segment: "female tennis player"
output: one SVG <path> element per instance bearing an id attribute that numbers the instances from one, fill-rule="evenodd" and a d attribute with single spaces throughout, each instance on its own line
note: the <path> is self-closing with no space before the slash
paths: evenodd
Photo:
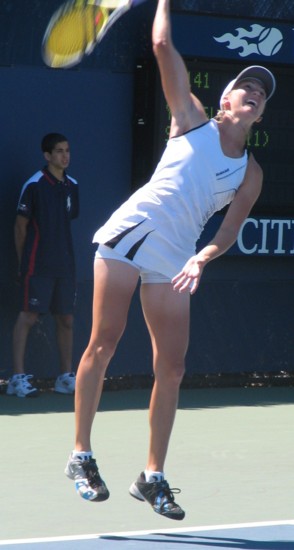
<path id="1" fill-rule="evenodd" d="M 66 474 L 75 481 L 77 492 L 85 499 L 100 501 L 108 498 L 109 492 L 99 473 L 91 448 L 90 437 L 92 425 L 99 402 L 106 370 L 125 328 L 129 306 L 139 278 L 141 276 L 141 302 L 153 349 L 154 384 L 150 404 L 150 435 L 149 452 L 145 468 L 130 488 L 130 494 L 137 499 L 149 502 L 155 512 L 171 519 L 182 520 L 186 514 L 175 500 L 174 494 L 180 490 L 171 489 L 164 475 L 164 466 L 178 401 L 179 389 L 185 368 L 185 358 L 189 337 L 189 317 L 190 297 L 197 289 L 205 266 L 226 251 L 235 242 L 240 227 L 260 194 L 263 176 L 262 171 L 252 154 L 248 155 L 245 148 L 246 138 L 253 124 L 258 122 L 275 87 L 275 78 L 266 68 L 257 66 L 247 68 L 232 81 L 221 96 L 221 109 L 216 118 L 209 120 L 201 103 L 190 91 L 188 75 L 183 61 L 172 42 L 170 25 L 169 0 L 158 0 L 152 35 L 154 53 L 158 63 L 164 93 L 172 114 L 170 137 L 167 146 L 151 180 L 130 197 L 95 234 L 94 239 L 99 245 L 95 258 L 94 272 L 93 324 L 89 344 L 82 357 L 77 374 L 75 402 L 76 420 L 76 443 L 65 470 Z M 195 245 L 206 222 L 214 212 L 230 204 L 221 226 L 209 244 L 195 254 Z M 136 440 L 129 443 L 136 446 Z"/>

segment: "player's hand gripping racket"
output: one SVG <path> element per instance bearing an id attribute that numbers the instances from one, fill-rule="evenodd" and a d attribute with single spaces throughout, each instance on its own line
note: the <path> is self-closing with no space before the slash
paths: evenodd
<path id="1" fill-rule="evenodd" d="M 79 63 L 85 55 L 89 55 L 116 21 L 127 11 L 131 8 L 136 6 L 146 0 L 69 0 L 62 5 L 53 15 L 48 25 L 43 39 L 42 48 L 43 59 L 48 66 L 56 68 L 64 68 L 73 66 Z"/>

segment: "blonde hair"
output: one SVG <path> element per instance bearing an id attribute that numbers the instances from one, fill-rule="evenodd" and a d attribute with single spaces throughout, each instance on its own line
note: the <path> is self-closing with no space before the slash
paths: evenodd
<path id="1" fill-rule="evenodd" d="M 223 122 L 226 111 L 225 109 L 219 109 L 216 114 L 214 118 L 215 118 L 216 121 L 221 123 Z"/>

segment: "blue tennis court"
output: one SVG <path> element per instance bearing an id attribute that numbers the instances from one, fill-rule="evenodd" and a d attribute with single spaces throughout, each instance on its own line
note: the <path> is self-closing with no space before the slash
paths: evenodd
<path id="1" fill-rule="evenodd" d="M 113 533 L 97 535 L 88 535 L 76 537 L 68 537 L 7 541 L 0 542 L 0 547 L 11 550 L 19 548 L 37 550 L 121 550 L 125 549 L 148 550 L 152 549 L 165 550 L 187 550 L 192 547 L 198 550 L 236 549 L 251 550 L 294 550 L 294 521 L 285 521 L 285 522 L 237 525 L 227 526 L 216 526 L 201 528 L 160 530 L 156 532 L 145 532 Z"/>

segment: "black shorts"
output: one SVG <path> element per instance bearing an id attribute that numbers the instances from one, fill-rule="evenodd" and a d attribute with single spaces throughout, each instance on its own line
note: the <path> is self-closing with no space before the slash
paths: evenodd
<path id="1" fill-rule="evenodd" d="M 26 275 L 21 281 L 20 292 L 20 310 L 35 312 L 42 314 L 51 313 L 54 315 L 66 315 L 73 314 L 76 301 L 76 283 L 75 278 L 58 278 L 35 276 L 30 276 Z"/>

